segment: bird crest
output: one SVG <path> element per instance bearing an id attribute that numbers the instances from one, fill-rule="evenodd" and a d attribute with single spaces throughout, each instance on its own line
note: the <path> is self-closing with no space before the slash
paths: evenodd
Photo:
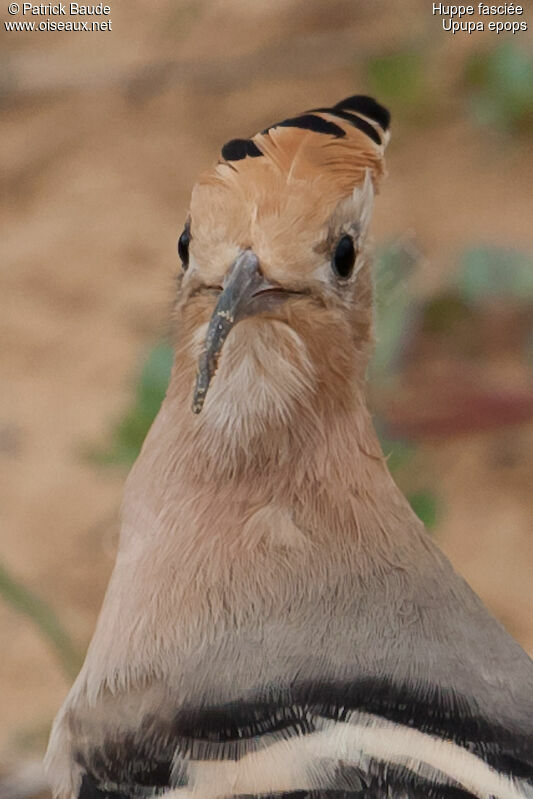
<path id="1" fill-rule="evenodd" d="M 287 181 L 309 178 L 310 174 L 318 171 L 329 175 L 338 182 L 339 194 L 345 193 L 364 177 L 365 170 L 370 169 L 376 182 L 383 172 L 383 154 L 389 137 L 390 113 L 372 98 L 360 94 L 343 99 L 333 107 L 320 107 L 274 124 L 249 139 L 234 139 L 226 143 L 221 149 L 222 165 L 228 165 L 239 171 L 245 166 L 250 169 L 254 159 L 265 158 L 286 176 Z"/>
<path id="2" fill-rule="evenodd" d="M 370 97 L 355 94 L 330 107 L 319 107 L 271 125 L 249 138 L 234 138 L 222 146 L 218 165 L 203 174 L 193 192 L 193 205 L 212 205 L 214 191 L 221 190 L 233 206 L 238 196 L 245 206 L 247 219 L 254 218 L 254 206 L 259 216 L 275 213 L 295 222 L 304 216 L 306 225 L 319 226 L 343 199 L 350 197 L 370 179 L 372 194 L 377 191 L 385 170 L 384 153 L 389 137 L 390 113 Z M 232 218 L 233 229 L 238 228 L 238 222 Z"/>

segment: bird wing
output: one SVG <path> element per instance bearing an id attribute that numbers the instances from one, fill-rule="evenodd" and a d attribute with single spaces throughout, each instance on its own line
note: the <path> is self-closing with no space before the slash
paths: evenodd
<path id="1" fill-rule="evenodd" d="M 483 607 L 481 603 L 435 549 L 440 571 L 399 616 L 392 585 L 376 594 L 369 590 L 368 604 L 360 605 L 354 588 L 353 604 L 335 616 L 331 608 L 332 597 L 325 596 L 310 609 L 314 616 L 264 626 L 256 637 L 252 630 L 226 635 L 201 647 L 180 670 L 181 681 L 172 676 L 135 691 L 105 693 L 88 703 L 80 694 L 60 726 L 70 729 L 74 743 L 70 756 L 79 768 L 75 794 L 80 799 L 120 799 L 168 794 L 173 799 L 313 798 L 432 799 L 518 799 L 533 796 L 533 665 L 525 653 Z M 367 635 L 363 627 L 370 617 L 372 632 Z"/>

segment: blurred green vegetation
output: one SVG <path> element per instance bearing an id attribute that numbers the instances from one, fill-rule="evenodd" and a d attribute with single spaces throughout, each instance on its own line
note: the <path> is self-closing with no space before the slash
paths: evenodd
<path id="1" fill-rule="evenodd" d="M 424 106 L 424 114 L 428 114 L 425 102 L 429 93 L 426 68 L 427 62 L 426 53 L 418 46 L 412 49 L 408 48 L 386 54 L 382 54 L 369 57 L 366 64 L 367 78 L 370 90 L 374 94 L 383 102 L 402 109 L 403 114 L 419 113 L 420 107 Z"/>
<path id="2" fill-rule="evenodd" d="M 519 133 L 533 129 L 533 54 L 514 41 L 507 41 L 492 49 L 472 55 L 466 62 L 464 73 L 464 80 L 470 99 L 470 105 L 474 120 L 481 125 L 491 126 L 508 133 Z"/>
<path id="3" fill-rule="evenodd" d="M 0 563 L 0 595 L 9 606 L 19 613 L 27 617 L 49 644 L 56 656 L 63 670 L 68 677 L 74 678 L 78 672 L 82 662 L 82 655 L 59 620 L 54 610 L 40 597 L 31 591 L 19 580 L 9 573 L 4 566 Z"/>
<path id="4" fill-rule="evenodd" d="M 102 464 L 122 464 L 131 465 L 137 457 L 143 442 L 165 396 L 171 372 L 173 353 L 171 346 L 165 342 L 158 342 L 147 354 L 133 390 L 134 395 L 131 407 L 115 425 L 111 438 L 111 446 L 107 449 L 92 450 L 89 455 L 94 462 Z"/>
<path id="5" fill-rule="evenodd" d="M 481 126 L 492 128 L 508 134 L 519 134 L 531 131 L 533 127 L 533 54 L 514 40 L 503 42 L 489 49 L 476 51 L 457 63 L 443 84 L 438 77 L 441 73 L 438 50 L 422 42 L 411 43 L 392 52 L 370 56 L 366 59 L 365 68 L 369 92 L 379 97 L 382 102 L 394 109 L 394 115 L 418 124 L 430 124 L 442 113 L 444 106 L 461 112 L 465 102 L 475 123 Z M 454 89 L 460 85 L 459 95 Z"/>
<path id="6" fill-rule="evenodd" d="M 417 302 L 409 285 L 409 279 L 416 267 L 416 253 L 410 248 L 394 246 L 386 248 L 379 254 L 377 266 L 377 346 L 370 374 L 378 391 L 402 369 L 402 358 L 414 326 L 425 333 L 449 338 L 452 331 L 460 325 L 463 333 L 476 326 L 478 309 L 491 302 L 522 309 L 533 319 L 533 258 L 528 254 L 513 249 L 483 245 L 468 247 L 459 254 L 455 276 L 451 284 L 421 302 Z M 377 419 L 376 424 L 384 452 L 388 455 L 389 468 L 401 487 L 404 475 L 409 472 L 417 447 L 413 442 L 388 440 L 385 420 Z M 410 504 L 429 529 L 435 525 L 440 511 L 438 498 L 429 485 L 414 493 L 407 493 Z M 524 327 L 521 344 L 525 362 L 529 361 L 533 350 L 533 323 Z M 461 335 L 461 355 L 466 358 L 470 353 L 471 337 Z M 521 330 L 517 329 L 517 338 L 521 338 Z"/>
<path id="7" fill-rule="evenodd" d="M 466 249 L 461 255 L 456 281 L 457 294 L 460 299 L 469 304 L 476 305 L 488 300 L 497 299 L 501 302 L 511 300 L 521 304 L 533 302 L 533 258 L 528 254 L 513 249 L 488 246 L 477 246 Z"/>
<path id="8" fill-rule="evenodd" d="M 419 304 L 410 285 L 410 280 L 419 265 L 419 254 L 412 241 L 389 243 L 376 253 L 376 319 L 376 340 L 374 354 L 368 373 L 375 393 L 385 389 L 388 383 L 393 382 L 402 368 L 402 357 L 419 314 Z M 387 458 L 389 469 L 400 486 L 417 449 L 416 444 L 403 440 L 391 440 L 386 433 L 386 420 L 376 416 L 374 420 L 383 451 Z M 430 530 L 435 524 L 438 516 L 438 502 L 435 492 L 428 486 L 414 493 L 405 490 L 407 498 L 415 512 Z"/>
<path id="9" fill-rule="evenodd" d="M 375 312 L 376 340 L 373 358 L 370 368 L 370 378 L 375 381 L 383 381 L 392 377 L 400 367 L 399 360 L 410 331 L 410 326 L 415 316 L 415 297 L 409 285 L 409 281 L 415 272 L 419 262 L 419 254 L 414 244 L 407 240 L 403 242 L 390 243 L 377 251 L 375 264 L 376 284 L 376 303 Z"/>

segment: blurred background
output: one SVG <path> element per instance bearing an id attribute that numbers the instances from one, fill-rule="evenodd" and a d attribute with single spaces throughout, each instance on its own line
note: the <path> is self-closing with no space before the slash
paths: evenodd
<path id="1" fill-rule="evenodd" d="M 361 0 L 110 0 L 112 31 L 84 33 L 4 32 L 0 66 L 3 237 L 2 242 L 0 337 L 0 776 L 17 772 L 15 783 L 3 782 L 3 797 L 35 793 L 42 787 L 33 764 L 42 756 L 51 722 L 77 670 L 91 634 L 113 562 L 123 481 L 164 394 L 171 356 L 167 340 L 177 261 L 175 245 L 185 219 L 190 189 L 199 171 L 216 160 L 221 144 L 308 108 L 331 104 L 352 93 L 372 93 L 393 111 L 392 139 L 388 151 L 389 178 L 377 200 L 375 218 L 378 344 L 369 384 L 372 409 L 395 477 L 439 544 L 509 631 L 533 655 L 533 9 L 527 33 L 445 33 L 428 0 Z"/>

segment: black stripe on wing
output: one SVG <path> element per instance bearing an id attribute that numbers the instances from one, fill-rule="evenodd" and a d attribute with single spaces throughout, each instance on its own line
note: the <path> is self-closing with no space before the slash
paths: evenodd
<path id="1" fill-rule="evenodd" d="M 455 743 L 481 759 L 502 774 L 520 779 L 533 787 L 533 736 L 530 730 L 513 729 L 474 714 L 465 697 L 441 689 L 418 686 L 417 690 L 378 679 L 369 679 L 346 683 L 300 683 L 285 691 L 273 689 L 252 700 L 234 702 L 214 707 L 180 709 L 172 722 L 164 724 L 153 717 L 139 724 L 134 734 L 123 736 L 117 741 L 106 741 L 78 760 L 84 771 L 93 776 L 85 781 L 79 799 L 122 799 L 126 796 L 139 797 L 161 793 L 165 788 L 187 785 L 187 761 L 192 760 L 235 760 L 282 739 L 301 738 L 320 728 L 322 719 L 358 724 L 357 713 L 368 715 Z M 414 783 L 407 795 L 414 798 L 431 796 L 440 799 L 466 799 L 469 795 L 460 789 L 439 787 L 439 793 L 416 792 Z M 387 793 L 364 794 L 365 799 L 374 795 L 379 799 Z M 423 778 L 410 772 L 410 778 L 419 781 Z M 392 772 L 389 767 L 386 773 L 388 780 Z"/>
<path id="2" fill-rule="evenodd" d="M 202 751 L 205 757 L 222 758 L 230 745 L 233 758 L 248 753 L 260 736 L 275 735 L 286 737 L 314 731 L 313 718 L 347 721 L 354 712 L 364 713 L 456 743 L 482 759 L 501 773 L 528 780 L 533 780 L 533 735 L 521 730 L 514 730 L 475 714 L 466 699 L 456 693 L 433 687 L 415 692 L 407 686 L 396 686 L 384 680 L 369 679 L 349 683 L 299 684 L 282 695 L 273 690 L 268 698 L 230 703 L 222 706 L 179 712 L 172 726 L 172 734 L 181 749 Z"/>
<path id="3" fill-rule="evenodd" d="M 248 795 L 240 795 L 232 799 L 391 799 L 391 797 L 401 797 L 401 799 L 478 799 L 475 795 L 459 787 L 451 786 L 437 786 L 425 780 L 418 778 L 412 778 L 400 775 L 396 778 L 390 773 L 385 784 L 378 779 L 369 781 L 362 785 L 356 780 L 353 788 L 338 788 L 334 787 L 310 791 L 283 792 L 274 794 Z"/>
<path id="4" fill-rule="evenodd" d="M 309 709 L 312 714 L 343 721 L 354 711 L 366 713 L 451 741 L 466 748 L 502 773 L 525 779 L 533 780 L 533 734 L 520 730 L 512 730 L 497 722 L 481 717 L 473 712 L 467 699 L 456 692 L 447 691 L 439 687 L 420 687 L 416 693 L 408 686 L 395 685 L 387 680 L 367 679 L 350 683 L 302 684 L 295 688 L 292 695 L 292 701 Z"/>
<path id="5" fill-rule="evenodd" d="M 218 742 L 234 740 L 243 740 L 287 730 L 293 730 L 295 734 L 304 734 L 313 730 L 309 717 L 302 708 L 292 704 L 286 700 L 275 704 L 271 701 L 259 700 L 251 703 L 236 702 L 217 707 L 205 708 L 200 711 L 193 709 L 180 712 L 176 718 L 172 730 L 175 736 L 186 739 L 200 738 L 207 741 Z"/>
<path id="6" fill-rule="evenodd" d="M 238 760 L 246 754 L 275 741 L 305 735 L 316 731 L 310 715 L 302 708 L 285 702 L 275 706 L 270 702 L 258 702 L 252 704 L 244 714 L 240 713 L 242 706 L 240 702 L 219 708 L 203 709 L 200 715 L 195 709 L 180 713 L 173 724 L 171 733 L 176 746 L 176 754 L 185 759 L 202 760 Z"/>
<path id="7" fill-rule="evenodd" d="M 119 739 L 105 738 L 98 747 L 94 747 L 88 754 L 76 753 L 75 760 L 82 769 L 84 775 L 78 799 L 141 799 L 165 793 L 170 787 L 187 786 L 187 778 L 184 771 L 173 765 L 173 757 L 175 749 L 174 741 L 169 741 L 165 730 L 161 729 L 153 718 L 146 718 L 135 732 L 123 734 Z"/>
<path id="8" fill-rule="evenodd" d="M 79 793 L 78 794 L 78 799 L 128 799 L 132 795 L 128 792 L 122 793 L 103 789 L 94 777 L 86 773 L 83 777 Z"/>
<path id="9" fill-rule="evenodd" d="M 84 773 L 78 795 L 78 799 L 147 799 L 150 797 L 162 796 L 172 787 L 183 787 L 183 784 L 175 783 L 171 785 L 170 780 L 164 785 L 154 784 L 155 785 L 137 783 L 133 781 L 125 782 L 119 784 L 108 782 L 90 773 Z"/>

